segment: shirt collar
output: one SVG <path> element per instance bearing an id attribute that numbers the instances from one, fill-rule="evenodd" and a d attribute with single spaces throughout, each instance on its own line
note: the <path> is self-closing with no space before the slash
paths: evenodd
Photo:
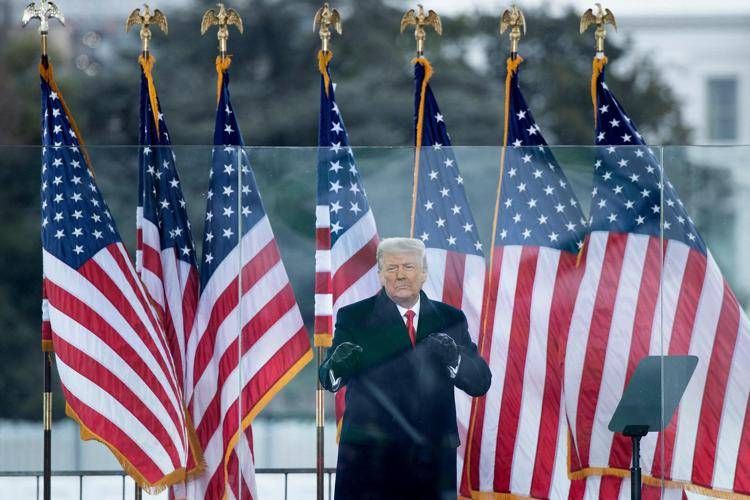
<path id="1" fill-rule="evenodd" d="M 398 310 L 401 317 L 403 317 L 408 310 L 412 310 L 415 314 L 416 318 L 417 317 L 419 316 L 420 308 L 421 296 L 420 296 L 415 304 L 410 308 L 405 308 L 397 304 L 396 305 Z"/>

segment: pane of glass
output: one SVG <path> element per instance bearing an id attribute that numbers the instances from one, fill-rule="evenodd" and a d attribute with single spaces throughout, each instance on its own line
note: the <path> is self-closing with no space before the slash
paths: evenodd
<path id="1" fill-rule="evenodd" d="M 665 354 L 689 354 L 697 357 L 697 365 L 680 403 L 661 441 L 661 476 L 668 480 L 688 482 L 719 490 L 744 491 L 747 473 L 743 457 L 747 449 L 747 418 L 748 376 L 746 360 L 750 349 L 750 325 L 747 318 L 750 292 L 750 271 L 743 257 L 747 222 L 744 215 L 744 204 L 748 198 L 747 163 L 750 151 L 746 146 L 730 147 L 664 147 L 665 182 L 664 199 L 662 204 L 665 254 L 665 278 L 671 268 L 675 283 L 671 293 L 664 286 L 662 334 Z"/>
<path id="2" fill-rule="evenodd" d="M 734 292 L 737 322 L 744 320 L 750 297 L 750 267 L 744 264 L 744 229 L 750 225 L 743 203 L 748 196 L 747 147 L 651 148 L 648 159 L 627 168 L 609 158 L 640 158 L 632 148 L 554 147 L 542 152 L 537 148 L 459 147 L 421 152 L 420 163 L 425 178 L 449 176 L 451 193 L 425 190 L 415 208 L 429 249 L 447 253 L 455 237 L 471 234 L 481 246 L 485 266 L 515 286 L 484 291 L 484 267 L 465 273 L 477 286 L 459 296 L 444 291 L 448 267 L 430 266 L 425 288 L 430 296 L 460 306 L 469 318 L 469 332 L 492 367 L 493 383 L 485 400 L 483 437 L 468 434 L 469 412 L 457 392 L 458 431 L 470 466 L 478 471 L 489 459 L 475 454 L 499 434 L 485 422 L 505 422 L 529 450 L 542 442 L 551 442 L 550 477 L 567 481 L 568 426 L 570 422 L 572 472 L 596 468 L 627 472 L 631 459 L 629 443 L 606 428 L 637 363 L 647 355 L 695 353 L 701 359 L 669 431 L 643 437 L 640 457 L 645 476 L 675 480 L 702 480 L 724 490 L 734 488 L 731 453 L 716 454 L 711 474 L 693 465 L 711 452 L 689 450 L 684 436 L 713 436 L 723 451 L 728 442 L 744 450 L 746 438 L 739 415 L 747 404 L 742 382 L 750 377 L 735 360 L 744 358 L 746 333 L 727 341 L 725 302 L 713 303 L 714 322 L 695 326 L 697 313 L 710 306 L 709 298 Z M 222 369 L 226 378 L 224 407 L 228 434 L 238 434 L 238 463 L 230 484 L 253 481 L 260 496 L 283 492 L 283 476 L 276 471 L 249 475 L 250 468 L 301 469 L 287 476 L 290 498 L 313 492 L 316 445 L 314 410 L 316 361 L 296 365 L 300 351 L 286 359 L 278 375 L 300 373 L 284 386 L 283 376 L 269 377 L 262 367 L 295 335 L 295 324 L 307 340 L 315 328 L 317 148 L 247 148 L 229 151 L 231 162 L 213 165 L 214 147 L 173 147 L 199 266 L 205 266 L 211 242 L 226 240 L 235 249 L 240 235 L 252 241 L 224 259 L 227 275 L 240 278 L 229 289 L 232 308 L 223 314 L 215 345 L 204 353 L 225 353 L 208 377 L 215 389 Z M 18 366 L 36 366 L 31 371 L 12 366 L 2 375 L 23 379 L 6 385 L 22 387 L 17 397 L 41 387 L 38 352 L 28 347 L 38 343 L 40 266 L 39 255 L 38 185 L 40 148 L 1 148 L 3 169 L 14 172 L 4 189 L 7 201 L 0 211 L 15 237 L 3 239 L 2 258 L 17 264 L 3 269 L 13 295 L 0 303 L 0 317 L 11 318 L 18 333 Z M 409 235 L 411 225 L 414 148 L 360 148 L 343 152 L 343 161 L 327 166 L 337 174 L 324 185 L 331 198 L 330 230 L 369 207 L 380 237 Z M 135 262 L 138 159 L 145 153 L 137 147 L 91 147 L 89 151 L 98 184 L 130 256 Z M 53 444 L 53 470 L 121 470 L 110 451 L 100 443 L 80 441 L 77 424 L 64 417 L 63 400 L 55 368 Z M 0 421 L 0 471 L 41 471 L 42 442 L 37 399 L 28 411 L 20 404 Z M 334 469 L 338 460 L 334 395 L 326 395 L 325 466 Z M 479 311 L 465 302 L 472 292 L 495 301 L 495 316 L 482 338 Z M 85 478 L 84 497 L 96 490 L 119 499 L 123 484 L 116 478 Z M 716 269 L 724 281 L 687 293 L 688 279 L 701 284 L 701 269 Z M 264 306 L 286 286 L 291 293 L 284 309 L 262 319 Z M 270 254 L 273 241 L 277 252 L 270 261 L 275 282 L 248 269 Z M 512 472 L 520 465 L 512 444 L 493 442 Z M 78 478 L 54 478 L 61 495 L 78 495 Z M 655 233 L 640 232 L 636 207 L 658 220 Z M 509 279 L 511 257 L 517 269 L 532 271 L 545 278 L 518 285 L 522 272 Z M 709 250 L 703 268 L 688 235 L 700 236 Z M 552 261 L 552 243 L 568 239 L 574 248 Z M 36 488 L 31 476 L 24 478 L 0 477 L 0 483 Z M 579 258 L 577 237 L 590 219 L 593 225 Z M 620 193 L 634 198 L 633 209 L 612 206 Z M 501 411 L 510 396 L 521 402 L 514 416 Z M 234 175 L 208 192 L 210 168 L 213 177 Z M 503 177 L 498 218 L 494 217 L 501 167 Z M 270 228 L 262 239 L 254 231 L 263 220 Z M 209 401 L 197 405 L 199 427 Z M 269 328 L 278 336 L 260 341 L 259 334 Z M 653 175 L 650 187 L 631 175 Z M 538 251 L 529 253 L 527 241 L 537 237 Z M 440 219 L 457 234 L 438 232 Z M 548 317 L 537 313 L 545 302 L 551 304 Z M 371 295 L 381 287 L 373 270 Z M 619 217 L 631 221 L 617 232 Z M 253 429 L 240 434 L 242 420 Z M 519 327 L 521 317 L 530 318 L 527 327 Z M 458 197 L 458 185 L 465 191 L 465 202 Z M 240 387 L 247 390 L 237 405 Z M 548 429 L 543 436 L 529 429 Z M 470 209 L 473 221 L 462 218 Z"/>

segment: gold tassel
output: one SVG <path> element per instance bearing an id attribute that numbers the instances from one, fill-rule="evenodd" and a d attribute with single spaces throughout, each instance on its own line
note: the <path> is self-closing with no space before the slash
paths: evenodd
<path id="1" fill-rule="evenodd" d="M 231 64 L 231 56 L 217 56 L 215 65 L 218 76 L 217 85 L 217 105 L 219 103 L 223 82 L 223 77 L 225 72 L 227 71 Z"/>
<path id="2" fill-rule="evenodd" d="M 594 122 L 596 128 L 597 125 L 597 110 L 598 106 L 597 99 L 597 92 L 596 85 L 598 78 L 601 74 L 603 72 L 604 68 L 608 61 L 606 56 L 601 58 L 595 57 L 593 60 L 592 67 L 591 90 L 591 95 L 593 106 L 594 118 Z"/>
<path id="3" fill-rule="evenodd" d="M 330 96 L 329 95 L 330 78 L 327 69 L 329 63 L 333 57 L 333 53 L 330 51 L 323 52 L 321 49 L 318 53 L 318 69 L 324 80 L 324 85 L 326 96 Z"/>
<path id="4" fill-rule="evenodd" d="M 599 77 L 602 73 L 608 61 L 605 55 L 604 57 L 594 57 L 592 64 L 592 74 L 590 86 L 591 97 L 593 106 L 594 124 L 595 130 L 596 128 L 598 119 L 597 114 L 598 103 L 597 96 L 597 90 L 596 85 Z M 582 261 L 584 250 L 588 241 L 588 235 L 584 240 L 582 245 L 578 253 L 576 261 L 576 267 L 580 266 Z"/>
<path id="5" fill-rule="evenodd" d="M 424 76 L 420 93 L 420 102 L 418 107 L 418 111 L 416 129 L 415 156 L 413 174 L 413 186 L 410 231 L 410 237 L 414 238 L 414 232 L 416 209 L 417 190 L 418 182 L 420 152 L 423 138 L 424 110 L 426 89 L 433 72 L 431 65 L 426 57 L 417 57 L 411 63 L 420 64 L 424 67 Z"/>
<path id="6" fill-rule="evenodd" d="M 159 131 L 159 115 L 157 95 L 152 75 L 152 70 L 155 63 L 155 59 L 150 53 L 147 59 L 140 55 L 138 60 L 141 67 L 147 80 L 149 99 L 151 105 L 156 131 L 158 137 Z"/>

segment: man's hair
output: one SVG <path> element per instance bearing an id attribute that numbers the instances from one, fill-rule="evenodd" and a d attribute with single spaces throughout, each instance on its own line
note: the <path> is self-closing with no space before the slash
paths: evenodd
<path id="1" fill-rule="evenodd" d="M 382 271 L 384 254 L 405 253 L 415 253 L 421 258 L 423 270 L 427 271 L 427 261 L 424 243 L 420 239 L 401 237 L 394 237 L 381 240 L 378 246 L 376 255 L 377 259 L 378 271 Z"/>

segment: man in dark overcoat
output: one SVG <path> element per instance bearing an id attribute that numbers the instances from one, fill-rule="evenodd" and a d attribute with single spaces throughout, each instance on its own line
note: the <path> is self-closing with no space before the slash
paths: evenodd
<path id="1" fill-rule="evenodd" d="M 464 313 L 444 303 L 429 299 L 422 290 L 427 274 L 424 244 L 420 240 L 408 238 L 390 238 L 382 241 L 377 250 L 378 272 L 383 289 L 374 296 L 338 310 L 333 344 L 319 370 L 320 381 L 326 389 L 335 392 L 346 385 L 346 407 L 340 436 L 335 491 L 336 500 L 456 499 L 456 449 L 459 444 L 454 397 L 454 386 L 473 396 L 483 396 L 490 387 L 491 373 L 470 337 Z"/>

